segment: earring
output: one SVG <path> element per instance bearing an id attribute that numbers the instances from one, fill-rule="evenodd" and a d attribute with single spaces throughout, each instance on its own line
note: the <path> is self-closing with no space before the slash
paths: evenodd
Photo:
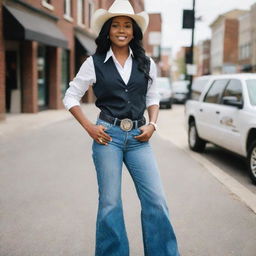
<path id="1" fill-rule="evenodd" d="M 109 35 L 107 35 L 107 39 L 109 40 Z"/>

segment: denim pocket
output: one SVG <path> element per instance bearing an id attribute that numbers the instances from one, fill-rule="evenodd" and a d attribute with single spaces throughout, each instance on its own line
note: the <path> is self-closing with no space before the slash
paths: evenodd
<path id="1" fill-rule="evenodd" d="M 97 119 L 96 125 L 101 125 L 105 127 L 107 129 L 104 131 L 107 131 L 111 129 L 114 125 L 100 119 Z"/>

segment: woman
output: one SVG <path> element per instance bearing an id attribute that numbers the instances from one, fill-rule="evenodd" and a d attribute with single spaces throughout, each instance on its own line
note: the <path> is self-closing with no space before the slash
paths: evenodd
<path id="1" fill-rule="evenodd" d="M 116 0 L 108 11 L 101 9 L 97 10 L 93 17 L 93 28 L 99 34 L 95 41 L 97 45 L 96 53 L 84 62 L 74 80 L 70 82 L 70 86 L 66 93 L 64 100 L 65 105 L 93 139 L 93 158 L 97 174 L 99 197 L 99 202 L 96 229 L 96 256 L 129 256 L 129 246 L 124 221 L 121 197 L 121 180 L 122 166 L 124 162 L 133 179 L 142 207 L 141 215 L 144 249 L 145 256 L 178 256 L 177 242 L 168 215 L 168 210 L 157 166 L 148 141 L 156 129 L 156 124 L 159 106 L 159 102 L 155 84 L 156 72 L 155 65 L 152 60 L 145 56 L 145 52 L 141 45 L 143 34 L 148 24 L 148 15 L 144 12 L 135 15 L 133 9 L 128 0 Z M 92 124 L 81 111 L 79 101 L 88 88 L 89 84 L 93 84 L 93 89 L 97 99 L 95 105 L 101 110 L 96 124 Z M 147 125 L 143 116 L 146 107 L 148 111 L 149 122 Z"/>

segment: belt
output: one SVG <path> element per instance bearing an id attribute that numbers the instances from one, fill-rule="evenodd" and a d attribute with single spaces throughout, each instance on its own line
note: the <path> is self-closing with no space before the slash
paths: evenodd
<path id="1" fill-rule="evenodd" d="M 130 130 L 138 128 L 146 123 L 146 121 L 145 117 L 139 120 L 132 120 L 127 118 L 123 119 L 121 119 L 115 118 L 102 112 L 100 112 L 99 118 L 102 120 L 115 125 L 120 126 L 121 129 L 125 131 L 130 131 Z"/>

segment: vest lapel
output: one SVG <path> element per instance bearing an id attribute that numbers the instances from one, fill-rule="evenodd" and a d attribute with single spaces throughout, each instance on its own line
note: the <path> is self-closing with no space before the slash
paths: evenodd
<path id="1" fill-rule="evenodd" d="M 114 72 L 116 72 L 118 76 L 118 78 L 121 82 L 123 87 L 127 87 L 127 86 L 121 76 L 120 73 L 119 73 L 117 68 L 114 62 L 112 57 L 110 57 L 108 61 L 111 61 L 112 66 L 114 70 Z"/>

